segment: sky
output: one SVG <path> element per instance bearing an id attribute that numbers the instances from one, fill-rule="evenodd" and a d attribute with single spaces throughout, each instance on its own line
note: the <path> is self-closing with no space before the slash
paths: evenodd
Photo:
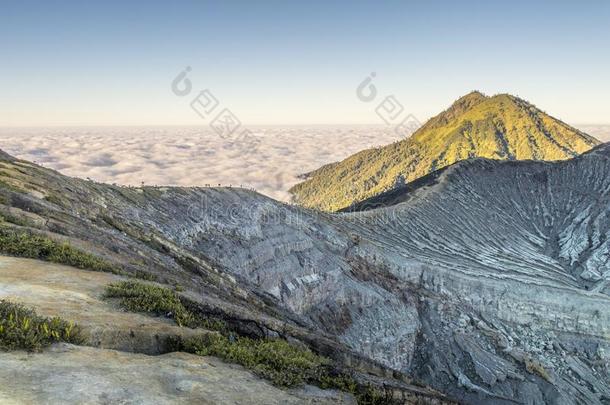
<path id="1" fill-rule="evenodd" d="M 442 111 L 461 95 L 476 89 L 488 94 L 511 93 L 526 99 L 556 117 L 573 124 L 610 124 L 610 69 L 610 1 L 518 1 L 502 2 L 480 1 L 218 1 L 23 1 L 1 1 L 0 15 L 0 126 L 204 125 L 208 118 L 195 113 L 189 104 L 206 88 L 222 108 L 228 108 L 245 125 L 381 124 L 374 107 L 385 97 L 393 95 L 406 110 L 422 121 Z M 357 98 L 357 87 L 373 73 L 378 96 L 370 103 Z M 172 81 L 188 66 L 191 92 L 181 97 L 172 92 Z"/>

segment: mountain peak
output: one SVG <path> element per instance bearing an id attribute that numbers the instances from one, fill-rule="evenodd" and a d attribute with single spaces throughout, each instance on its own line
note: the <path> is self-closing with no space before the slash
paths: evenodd
<path id="1" fill-rule="evenodd" d="M 450 121 L 454 119 L 478 104 L 488 99 L 488 97 L 479 91 L 474 90 L 456 100 L 449 108 L 430 120 L 422 129 L 427 126 L 437 127 L 445 125 Z"/>
<path id="2" fill-rule="evenodd" d="M 477 90 L 474 90 L 456 100 L 453 105 L 475 104 L 488 98 L 485 94 Z"/>
<path id="3" fill-rule="evenodd" d="M 328 165 L 313 172 L 305 182 L 298 184 L 291 189 L 296 202 L 309 207 L 332 211 L 342 209 L 393 188 L 399 178 L 410 182 L 461 160 L 478 157 L 501 160 L 540 160 L 551 161 L 568 159 L 587 151 L 599 144 L 598 140 L 550 116 L 526 101 L 508 94 L 500 94 L 489 97 L 478 91 L 473 91 L 456 100 L 449 108 L 432 118 L 409 138 L 385 147 L 360 152 L 336 164 Z"/>

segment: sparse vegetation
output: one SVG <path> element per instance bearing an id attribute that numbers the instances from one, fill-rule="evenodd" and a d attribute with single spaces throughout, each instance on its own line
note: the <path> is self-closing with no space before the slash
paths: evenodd
<path id="1" fill-rule="evenodd" d="M 543 365 L 539 361 L 534 359 L 530 357 L 526 357 L 524 361 L 526 369 L 529 373 L 536 374 L 543 378 L 547 381 L 552 382 L 552 379 L 550 375 Z"/>
<path id="2" fill-rule="evenodd" d="M 190 311 L 185 307 L 180 298 L 175 292 L 168 288 L 162 287 L 133 280 L 129 280 L 112 284 L 106 287 L 105 298 L 118 298 L 120 306 L 126 310 L 134 312 L 144 312 L 153 314 L 157 316 L 163 315 L 173 319 L 180 326 L 184 326 L 193 328 L 200 327 L 218 331 L 223 330 L 227 327 L 224 322 L 218 319 L 204 317 Z"/>
<path id="3" fill-rule="evenodd" d="M 175 291 L 164 287 L 133 280 L 129 280 L 111 284 L 106 288 L 105 297 L 109 299 L 119 299 L 119 305 L 127 311 L 148 313 L 158 316 L 166 316 L 173 319 L 180 326 L 206 329 L 221 332 L 204 334 L 190 338 L 174 337 L 169 346 L 175 351 L 183 351 L 203 356 L 213 356 L 221 358 L 225 361 L 242 365 L 262 377 L 279 386 L 290 387 L 306 383 L 317 385 L 325 389 L 337 389 L 352 393 L 357 396 L 360 404 L 381 404 L 390 402 L 383 393 L 374 387 L 360 386 L 349 376 L 334 370 L 331 360 L 315 354 L 308 349 L 295 346 L 282 339 L 252 339 L 229 331 L 226 323 L 220 319 L 208 318 L 189 311 Z"/>
<path id="4" fill-rule="evenodd" d="M 354 394 L 358 400 L 358 404 L 384 404 L 391 403 L 392 399 L 375 387 L 367 385 L 361 386 L 350 376 L 335 370 L 330 359 L 315 354 L 308 349 L 295 346 L 282 339 L 254 339 L 236 336 L 232 334 L 207 334 L 184 339 L 179 337 L 174 338 L 173 347 L 175 351 L 183 351 L 203 356 L 213 356 L 218 357 L 228 362 L 239 364 L 277 385 L 283 387 L 292 387 L 304 384 L 313 384 L 325 389 L 336 389 Z"/>
<path id="5" fill-rule="evenodd" d="M 112 264 L 96 256 L 77 249 L 66 243 L 59 242 L 44 236 L 22 231 L 16 231 L 5 228 L 0 228 L 0 253 L 13 256 L 37 259 L 68 265 L 79 268 L 97 271 L 111 272 L 117 274 L 122 274 L 122 271 Z"/>
<path id="6" fill-rule="evenodd" d="M 315 354 L 308 349 L 293 345 L 283 339 L 253 339 L 229 333 L 222 334 L 207 334 L 189 338 L 175 337 L 173 343 L 174 350 L 187 352 L 203 356 L 211 356 L 218 357 L 228 362 L 239 364 L 265 379 L 280 387 L 293 387 L 305 384 L 312 384 L 324 389 L 335 389 L 350 393 L 356 396 L 359 404 L 387 404 L 392 403 L 392 398 L 388 397 L 386 393 L 371 385 L 360 385 L 350 376 L 335 369 L 330 359 Z"/>
<path id="7" fill-rule="evenodd" d="M 136 270 L 134 274 L 133 273 L 133 277 L 143 280 L 148 281 L 158 281 L 158 276 L 155 274 L 151 273 L 141 270 Z"/>
<path id="8" fill-rule="evenodd" d="M 448 110 L 431 119 L 409 138 L 380 148 L 373 148 L 361 151 L 339 162 L 326 165 L 310 173 L 305 181 L 296 185 L 290 190 L 300 205 L 327 211 L 336 211 L 394 188 L 397 182 L 411 182 L 430 173 L 459 161 L 474 157 L 505 160 L 519 159 L 556 160 L 567 159 L 590 149 L 599 142 L 577 130 L 561 123 L 524 101 L 506 94 L 487 97 L 476 91 L 456 101 Z"/>
<path id="9" fill-rule="evenodd" d="M 219 357 L 229 362 L 240 364 L 266 379 L 279 386 L 293 386 L 315 380 L 317 375 L 321 374 L 323 365 L 328 364 L 328 360 L 316 355 L 309 350 L 297 348 L 284 340 L 256 340 L 245 337 L 225 336 L 218 334 L 208 334 L 185 340 L 181 349 L 185 351 L 203 356 L 214 356 Z"/>
<path id="10" fill-rule="evenodd" d="M 78 326 L 71 322 L 68 322 L 57 317 L 51 318 L 46 318 L 38 316 L 35 311 L 27 308 L 22 305 L 3 300 L 0 303 L 0 350 L 17 350 L 38 351 L 51 344 L 57 342 L 65 342 L 75 344 L 80 344 L 84 343 L 84 339 Z"/>
<path id="11" fill-rule="evenodd" d="M 46 196 L 45 195 L 44 199 L 49 202 L 56 205 L 62 205 L 62 200 L 55 194 L 50 194 Z"/>
<path id="12" fill-rule="evenodd" d="M 30 227 L 34 227 L 35 225 L 32 221 L 26 218 L 16 216 L 7 211 L 2 210 L 4 211 L 0 211 L 0 225 L 4 222 L 11 223 L 19 226 Z"/>
<path id="13" fill-rule="evenodd" d="M 26 192 L 24 189 L 0 179 L 0 188 L 4 188 L 10 191 L 18 193 L 22 193 Z"/>

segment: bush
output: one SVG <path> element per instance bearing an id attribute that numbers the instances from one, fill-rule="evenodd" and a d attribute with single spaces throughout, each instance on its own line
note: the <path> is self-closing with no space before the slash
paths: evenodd
<path id="1" fill-rule="evenodd" d="M 26 218 L 13 215 L 10 212 L 6 211 L 0 211 L 0 224 L 4 223 L 2 222 L 11 223 L 20 226 L 25 226 L 34 227 L 35 225 L 34 223 Z"/>
<path id="2" fill-rule="evenodd" d="M 46 196 L 43 199 L 53 204 L 58 205 L 62 205 L 62 200 L 57 195 L 53 194 L 50 194 Z"/>
<path id="3" fill-rule="evenodd" d="M 140 270 L 136 270 L 134 274 L 133 272 L 133 277 L 143 280 L 148 281 L 158 281 L 158 277 L 156 274 L 150 273 L 146 271 Z"/>
<path id="4" fill-rule="evenodd" d="M 123 273 L 112 264 L 100 258 L 72 247 L 66 243 L 61 243 L 44 236 L 23 232 L 18 233 L 7 229 L 0 229 L 0 253 L 13 256 L 37 259 L 68 265 L 83 269 L 87 269 L 97 271 L 111 272 L 117 274 Z"/>
<path id="5" fill-rule="evenodd" d="M 34 311 L 21 305 L 2 300 L 0 303 L 0 350 L 19 350 L 38 351 L 51 344 L 57 342 L 63 342 L 75 344 L 80 344 L 84 343 L 84 339 L 78 326 L 71 322 L 65 321 L 57 317 L 51 318 L 46 318 L 38 316 Z"/>
<path id="6" fill-rule="evenodd" d="M 133 280 L 129 280 L 111 284 L 106 287 L 105 298 L 120 298 L 119 304 L 123 309 L 134 312 L 145 312 L 154 314 L 158 316 L 163 315 L 173 319 L 180 326 L 184 326 L 194 328 L 201 327 L 213 330 L 221 330 L 225 329 L 225 324 L 221 320 L 208 318 L 193 313 L 186 308 L 176 293 L 170 289 Z"/>
<path id="7" fill-rule="evenodd" d="M 329 361 L 322 357 L 318 356 L 306 349 L 298 348 L 281 339 L 270 339 L 256 340 L 245 337 L 224 336 L 219 334 L 209 334 L 186 339 L 182 343 L 179 349 L 188 352 L 203 356 L 215 356 L 232 363 L 237 363 L 251 370 L 260 376 L 271 381 L 276 385 L 289 387 L 316 380 L 318 375 L 322 372 L 323 368 Z"/>
<path id="8" fill-rule="evenodd" d="M 350 376 L 333 368 L 331 360 L 315 354 L 308 349 L 297 347 L 282 339 L 263 339 L 257 340 L 244 337 L 236 337 L 232 335 L 209 334 L 187 338 L 176 337 L 172 343 L 174 350 L 183 351 L 203 356 L 213 356 L 218 357 L 228 362 L 240 364 L 261 377 L 271 381 L 275 385 L 283 387 L 293 387 L 306 383 L 316 385 L 323 389 L 336 389 L 355 395 L 359 404 L 372 405 L 393 403 L 392 398 L 374 386 L 368 385 L 360 385 Z"/>
<path id="9" fill-rule="evenodd" d="M 203 356 L 215 356 L 231 363 L 237 363 L 279 386 L 291 387 L 306 383 L 313 384 L 325 389 L 337 389 L 355 394 L 360 404 L 383 404 L 392 402 L 378 389 L 371 386 L 361 386 L 350 376 L 333 368 L 330 360 L 315 354 L 308 349 L 295 346 L 282 339 L 253 339 L 235 334 L 229 331 L 226 323 L 222 320 L 206 318 L 189 311 L 178 295 L 170 289 L 133 280 L 129 280 L 111 284 L 106 289 L 105 298 L 120 298 L 119 305 L 126 310 L 136 312 L 145 312 L 157 315 L 164 315 L 174 319 L 178 325 L 195 328 L 200 327 L 221 332 L 202 335 L 188 338 L 174 337 L 168 343 L 172 351 L 182 351 Z"/>

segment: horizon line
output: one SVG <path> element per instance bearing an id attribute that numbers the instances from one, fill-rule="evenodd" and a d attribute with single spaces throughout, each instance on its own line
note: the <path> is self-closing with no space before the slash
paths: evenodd
<path id="1" fill-rule="evenodd" d="M 40 129 L 63 128 L 159 128 L 163 127 L 170 128 L 206 128 L 210 125 L 202 124 L 111 124 L 70 124 L 62 125 L 58 124 L 44 125 L 0 125 L 0 129 Z M 323 126 L 330 127 L 334 126 L 355 127 L 359 126 L 382 127 L 393 128 L 393 126 L 381 123 L 269 123 L 267 124 L 242 124 L 242 127 L 309 127 L 307 126 L 316 127 Z M 610 120 L 607 122 L 593 122 L 567 123 L 572 126 L 610 126 Z M 423 123 L 427 122 L 428 120 L 423 121 Z"/>

